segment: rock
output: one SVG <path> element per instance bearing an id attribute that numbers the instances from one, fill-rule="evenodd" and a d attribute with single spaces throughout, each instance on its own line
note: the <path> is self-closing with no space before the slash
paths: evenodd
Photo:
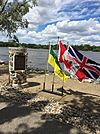
<path id="1" fill-rule="evenodd" d="M 62 112 L 61 108 L 62 110 L 62 105 L 58 102 L 52 102 L 54 103 L 50 103 L 45 107 L 44 111 L 47 113 L 52 114 L 60 114 Z"/>
<path id="2" fill-rule="evenodd" d="M 87 79 L 83 79 L 82 83 L 83 82 L 93 83 L 94 81 L 95 80 L 89 78 Z"/>
<path id="3" fill-rule="evenodd" d="M 0 59 L 0 64 L 5 64 L 5 62 L 1 60 Z"/>
<path id="4" fill-rule="evenodd" d="M 99 78 L 93 83 L 97 84 L 100 84 L 100 78 Z"/>

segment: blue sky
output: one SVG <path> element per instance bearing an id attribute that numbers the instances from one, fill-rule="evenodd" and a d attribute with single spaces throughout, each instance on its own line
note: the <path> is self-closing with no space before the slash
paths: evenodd
<path id="1" fill-rule="evenodd" d="M 27 15 L 23 16 L 29 21 L 29 25 L 28 29 L 21 29 L 19 28 L 16 34 L 18 37 L 20 42 L 31 43 L 43 44 L 47 44 L 50 40 L 52 44 L 57 42 L 57 37 L 59 36 L 63 41 L 65 43 L 69 42 L 71 44 L 77 44 L 88 43 L 92 45 L 96 45 L 99 46 L 100 44 L 100 0 L 37 0 L 38 4 L 38 6 L 32 8 Z M 1 38 L 0 39 L 2 41 L 7 40 L 5 33 L 0 33 Z"/>

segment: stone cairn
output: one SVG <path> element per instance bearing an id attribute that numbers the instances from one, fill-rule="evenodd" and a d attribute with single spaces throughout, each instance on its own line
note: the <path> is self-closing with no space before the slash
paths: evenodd
<path id="1" fill-rule="evenodd" d="M 10 47 L 9 50 L 9 81 L 11 85 L 12 83 L 12 86 L 16 86 L 23 85 L 27 83 L 27 57 L 28 59 L 27 49 L 20 47 L 19 48 L 15 47 Z"/>

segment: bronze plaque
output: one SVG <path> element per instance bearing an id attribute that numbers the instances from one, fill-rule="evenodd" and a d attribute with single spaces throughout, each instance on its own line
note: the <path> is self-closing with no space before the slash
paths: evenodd
<path id="1" fill-rule="evenodd" d="M 23 55 L 15 55 L 15 68 L 13 69 L 18 70 L 25 70 L 25 56 Z"/>

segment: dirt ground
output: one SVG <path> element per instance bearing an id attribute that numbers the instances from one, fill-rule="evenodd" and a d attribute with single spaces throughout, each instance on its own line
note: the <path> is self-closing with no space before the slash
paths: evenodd
<path id="1" fill-rule="evenodd" d="M 63 85 L 63 83 L 59 78 L 55 76 L 54 85 L 54 92 L 57 92 L 58 94 L 62 91 L 59 89 L 63 86 L 65 91 L 64 92 L 65 95 L 67 91 L 72 90 L 76 92 L 78 91 L 83 93 L 90 94 L 95 96 L 99 96 L 100 94 L 100 84 L 85 82 L 81 82 L 75 79 L 67 79 L 64 83 Z M 41 92 L 38 94 L 41 94 L 43 87 L 44 80 L 45 76 L 44 74 L 32 73 L 33 72 L 29 73 L 28 72 L 27 79 L 28 85 L 26 86 L 27 87 L 23 86 L 24 90 L 26 90 L 30 92 L 38 92 L 36 91 Z M 8 69 L 8 65 L 0 65 L 0 85 L 3 85 L 9 81 Z M 49 91 L 52 91 L 52 83 L 54 75 L 52 74 L 47 74 L 46 77 L 45 85 L 45 89 Z M 46 95 L 48 98 L 48 94 L 55 97 L 56 96 L 58 98 L 61 98 L 61 96 L 59 97 L 57 95 L 53 95 L 52 93 L 52 95 L 48 93 L 45 93 L 43 91 L 42 95 L 45 94 L 43 95 L 47 94 Z"/>
<path id="2" fill-rule="evenodd" d="M 79 82 L 78 80 L 72 79 L 68 79 L 63 83 L 60 79 L 55 76 L 54 85 L 54 91 L 52 94 L 52 88 L 53 74 L 47 74 L 46 77 L 45 87 L 45 91 L 43 91 L 43 84 L 45 75 L 44 74 L 40 74 L 32 73 L 32 72 L 28 74 L 27 79 L 28 85 L 20 87 L 22 88 L 22 89 L 25 93 L 34 94 L 38 97 L 42 97 L 47 99 L 48 100 L 52 100 L 57 101 L 61 103 L 66 103 L 68 107 L 69 106 L 74 107 L 79 106 L 80 110 L 87 109 L 91 111 L 91 116 L 92 114 L 94 118 L 94 113 L 96 116 L 95 118 L 99 117 L 98 118 L 98 125 L 100 125 L 99 114 L 100 116 L 100 84 L 91 83 L 83 82 Z M 28 109 L 24 107 L 24 110 L 20 109 L 22 105 L 21 106 L 13 105 L 9 102 L 10 106 L 8 107 L 8 102 L 3 99 L 1 99 L 0 104 L 0 114 L 1 112 L 0 119 L 1 117 L 0 126 L 0 134 L 18 134 L 24 133 L 27 134 L 59 134 L 81 134 L 84 132 L 78 131 L 80 130 L 73 127 L 76 124 L 70 124 L 69 127 L 65 125 L 65 126 L 59 122 L 54 120 L 42 120 L 41 118 L 43 113 L 36 114 L 35 112 L 31 111 L 31 113 L 30 113 L 30 109 Z M 8 66 L 3 65 L 1 66 L 0 64 L 0 86 L 1 86 L 5 85 L 8 81 L 9 76 L 7 72 L 8 68 Z M 19 114 L 15 115 L 11 118 L 10 118 L 11 112 L 19 112 Z M 91 132 L 87 132 L 87 134 L 93 134 L 92 131 L 93 128 L 89 127 L 91 130 Z M 41 126 L 45 125 L 47 121 L 46 128 L 44 127 L 40 129 Z M 62 94 L 62 84 L 64 89 L 63 92 L 63 97 Z M 38 127 L 40 131 L 35 131 Z M 100 134 L 100 132 L 98 129 L 97 134 Z M 8 114 L 6 110 L 4 109 L 8 108 Z M 20 126 L 19 129 L 17 129 L 17 126 Z M 91 118 L 91 121 L 93 124 L 93 120 Z M 53 121 L 54 125 L 52 127 L 52 123 Z M 34 132 L 32 128 L 32 127 L 34 126 Z M 54 129 L 58 129 L 60 131 L 54 130 Z M 20 115 L 20 112 L 24 114 Z M 58 126 L 62 128 L 57 128 Z M 27 110 L 29 111 L 27 114 Z M 83 116 L 82 119 L 84 120 Z M 34 121 L 32 119 L 33 117 Z M 46 129 L 45 131 L 43 130 Z"/>

